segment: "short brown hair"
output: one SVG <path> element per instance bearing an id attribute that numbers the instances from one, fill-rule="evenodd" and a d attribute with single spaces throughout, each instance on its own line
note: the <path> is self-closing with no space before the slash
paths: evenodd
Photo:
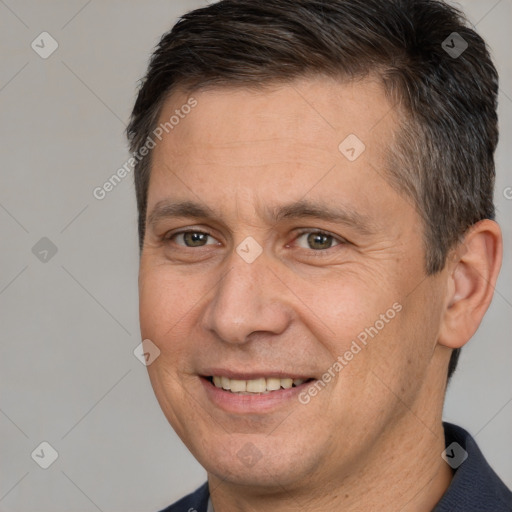
<path id="1" fill-rule="evenodd" d="M 468 24 L 461 12 L 439 0 L 223 0 L 209 6 L 187 13 L 161 39 L 152 57 L 138 94 L 127 131 L 131 151 L 138 152 L 155 128 L 163 103 L 177 89 L 190 93 L 208 87 L 258 87 L 318 75 L 347 79 L 362 78 L 371 74 L 379 77 L 389 98 L 402 114 L 401 126 L 389 151 L 388 167 L 390 183 L 413 200 L 424 222 L 425 266 L 428 275 L 443 269 L 450 249 L 459 242 L 470 226 L 483 219 L 494 219 L 494 152 L 498 141 L 497 108 L 498 76 L 484 41 Z M 136 163 L 134 172 L 139 218 L 139 243 L 143 247 L 151 157 L 150 153 Z M 460 353 L 456 348 L 450 359 L 448 378 L 453 374 Z"/>

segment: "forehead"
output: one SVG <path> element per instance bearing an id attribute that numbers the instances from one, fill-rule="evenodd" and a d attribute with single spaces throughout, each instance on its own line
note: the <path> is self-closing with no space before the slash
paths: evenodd
<path id="1" fill-rule="evenodd" d="M 374 80 L 343 82 L 325 78 L 301 80 L 288 84 L 253 90 L 238 88 L 216 88 L 188 94 L 177 92 L 167 99 L 160 114 L 159 125 L 168 127 L 154 150 L 148 209 L 171 194 L 178 200 L 190 199 L 192 195 L 207 202 L 209 198 L 217 204 L 226 205 L 236 202 L 238 209 L 245 202 L 278 204 L 280 199 L 290 201 L 304 198 L 329 201 L 344 200 L 352 210 L 355 204 L 378 214 L 379 209 L 395 206 L 385 179 L 388 151 L 398 124 L 397 115 L 379 83 Z M 190 103 L 190 97 L 195 102 L 192 109 L 183 107 Z"/>
<path id="2" fill-rule="evenodd" d="M 374 145 L 381 139 L 380 135 L 393 128 L 397 117 L 378 79 L 343 81 L 326 77 L 319 79 L 302 79 L 286 84 L 270 84 L 259 89 L 228 86 L 200 90 L 190 94 L 176 92 L 167 99 L 160 114 L 159 124 L 163 125 L 182 110 L 190 110 L 185 107 L 191 96 L 197 101 L 197 106 L 188 114 L 180 116 L 179 125 L 172 127 L 168 141 L 175 144 L 176 153 L 199 141 L 203 148 L 213 144 L 216 149 L 234 150 L 236 144 L 247 142 L 253 147 L 263 146 L 270 140 L 301 139 L 305 150 L 310 147 L 321 149 L 320 140 L 312 135 L 321 135 L 325 142 L 324 146 L 336 150 L 341 138 L 351 133 L 369 142 L 374 131 L 378 137 L 370 142 Z M 312 144 L 305 144 L 310 139 Z"/>

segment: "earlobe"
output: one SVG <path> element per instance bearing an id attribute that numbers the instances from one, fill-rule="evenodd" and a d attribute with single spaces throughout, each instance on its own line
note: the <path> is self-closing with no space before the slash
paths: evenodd
<path id="1" fill-rule="evenodd" d="M 476 331 L 492 299 L 502 260 L 502 237 L 500 227 L 496 222 L 486 219 L 477 223 L 470 228 L 459 245 L 452 253 L 453 257 L 448 264 L 448 280 L 446 303 L 438 341 L 441 345 L 451 348 L 459 348 L 466 344 Z"/>

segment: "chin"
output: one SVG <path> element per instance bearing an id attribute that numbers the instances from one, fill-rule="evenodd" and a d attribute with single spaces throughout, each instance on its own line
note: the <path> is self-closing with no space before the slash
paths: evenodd
<path id="1" fill-rule="evenodd" d="M 224 443 L 208 444 L 208 452 L 200 454 L 196 452 L 196 457 L 209 474 L 213 475 L 232 484 L 244 486 L 252 486 L 260 488 L 277 489 L 281 492 L 283 486 L 290 487 L 309 477 L 317 464 L 313 463 L 303 446 L 299 446 L 296 440 L 291 437 L 288 440 L 293 441 L 293 445 L 289 445 L 281 438 L 270 438 L 264 435 L 258 436 L 239 434 L 230 436 Z"/>

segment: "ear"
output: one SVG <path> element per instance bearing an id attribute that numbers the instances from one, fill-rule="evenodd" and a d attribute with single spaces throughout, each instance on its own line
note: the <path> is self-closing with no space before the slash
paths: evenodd
<path id="1" fill-rule="evenodd" d="M 470 228 L 462 241 L 452 253 L 452 258 L 447 262 L 448 272 L 448 281 L 446 303 L 438 341 L 442 345 L 453 349 L 463 347 L 475 333 L 492 299 L 502 260 L 502 236 L 500 228 L 496 222 L 486 219 L 477 223 Z"/>

